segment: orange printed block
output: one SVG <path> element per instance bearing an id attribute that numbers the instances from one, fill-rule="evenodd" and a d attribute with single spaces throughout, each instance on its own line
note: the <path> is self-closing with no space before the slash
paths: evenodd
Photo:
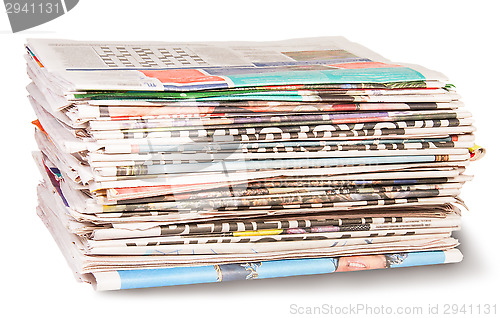
<path id="1" fill-rule="evenodd" d="M 140 70 L 145 76 L 158 79 L 163 83 L 171 83 L 184 84 L 206 82 L 225 82 L 224 78 L 217 76 L 208 75 L 201 71 L 196 69 L 175 69 L 171 70 Z"/>

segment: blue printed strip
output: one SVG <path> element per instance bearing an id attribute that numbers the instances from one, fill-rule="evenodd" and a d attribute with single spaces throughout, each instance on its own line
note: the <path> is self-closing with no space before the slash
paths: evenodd
<path id="1" fill-rule="evenodd" d="M 387 68 L 347 69 L 315 70 L 306 71 L 280 72 L 257 74 L 236 74 L 227 76 L 233 83 L 235 87 L 241 87 L 270 85 L 312 84 L 353 83 L 382 83 L 395 82 L 418 81 L 425 80 L 425 76 L 415 70 L 405 67 L 389 67 Z"/>
<path id="2" fill-rule="evenodd" d="M 346 271 L 345 264 L 350 262 L 367 263 L 366 269 L 372 269 L 441 264 L 446 262 L 445 251 L 426 251 L 422 252 L 399 253 L 359 256 L 349 256 L 333 258 L 321 258 L 286 260 L 254 262 L 220 265 L 201 266 L 135 270 L 122 270 L 118 271 L 121 289 L 127 289 L 166 286 L 217 282 L 235 280 L 243 280 L 321 274 Z"/>
<path id="3" fill-rule="evenodd" d="M 258 161 L 235 161 L 225 162 L 203 163 L 170 164 L 168 165 L 156 165 L 146 166 L 147 172 L 149 174 L 180 173 L 197 171 L 210 172 L 233 171 L 243 171 L 259 169 L 284 169 L 299 168 L 322 167 L 331 167 L 349 165 L 383 164 L 404 163 L 410 163 L 433 162 L 437 159 L 434 155 L 423 155 L 419 156 L 392 156 L 370 157 L 333 158 L 297 159 Z"/>

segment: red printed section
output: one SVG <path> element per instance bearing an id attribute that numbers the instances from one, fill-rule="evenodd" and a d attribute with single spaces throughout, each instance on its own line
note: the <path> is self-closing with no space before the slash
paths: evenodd
<path id="1" fill-rule="evenodd" d="M 158 79 L 163 83 L 171 83 L 184 84 L 208 82 L 225 82 L 224 78 L 216 76 L 207 75 L 200 71 L 195 69 L 176 69 L 174 70 L 153 70 L 149 71 L 145 70 L 140 70 L 145 76 Z"/>
<path id="2" fill-rule="evenodd" d="M 382 63 L 380 62 L 360 62 L 356 63 L 352 63 L 336 64 L 330 65 L 330 66 L 343 69 L 355 69 L 374 68 L 383 68 L 398 67 L 402 67 L 399 65 Z"/>

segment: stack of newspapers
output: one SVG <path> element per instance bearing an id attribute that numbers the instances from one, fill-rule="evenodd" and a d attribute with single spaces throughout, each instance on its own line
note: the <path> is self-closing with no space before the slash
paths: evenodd
<path id="1" fill-rule="evenodd" d="M 463 258 L 451 233 L 460 229 L 460 214 L 466 209 L 458 197 L 462 185 L 472 177 L 464 173 L 469 161 L 480 158 L 485 150 L 475 145 L 472 115 L 464 109 L 452 84 L 441 74 L 416 65 L 394 63 L 365 48 L 340 37 L 298 39 L 275 42 L 225 42 L 195 43 L 144 42 L 84 42 L 48 39 L 29 39 L 26 46 L 27 71 L 32 83 L 27 87 L 30 101 L 37 116 L 35 137 L 40 151 L 33 153 L 44 180 L 38 187 L 38 211 L 79 280 L 92 283 L 98 290 L 120 289 L 278 277 L 459 262 Z"/>

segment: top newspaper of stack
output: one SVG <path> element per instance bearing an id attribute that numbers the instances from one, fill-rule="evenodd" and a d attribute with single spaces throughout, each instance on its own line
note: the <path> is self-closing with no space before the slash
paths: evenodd
<path id="1" fill-rule="evenodd" d="M 342 37 L 324 37 L 297 39 L 273 42 L 213 42 L 201 43 L 141 42 L 85 42 L 50 39 L 28 39 L 27 51 L 37 62 L 55 94 L 71 99 L 84 97 L 78 93 L 92 91 L 146 91 L 169 92 L 239 91 L 246 93 L 262 90 L 298 90 L 292 85 L 307 85 L 300 87 L 305 89 L 324 88 L 334 89 L 379 88 L 443 88 L 448 80 L 441 74 L 416 65 L 395 64 L 375 53 Z M 174 94 L 162 97 L 180 98 L 204 97 L 204 95 Z M 206 97 L 214 97 L 208 93 Z"/>

